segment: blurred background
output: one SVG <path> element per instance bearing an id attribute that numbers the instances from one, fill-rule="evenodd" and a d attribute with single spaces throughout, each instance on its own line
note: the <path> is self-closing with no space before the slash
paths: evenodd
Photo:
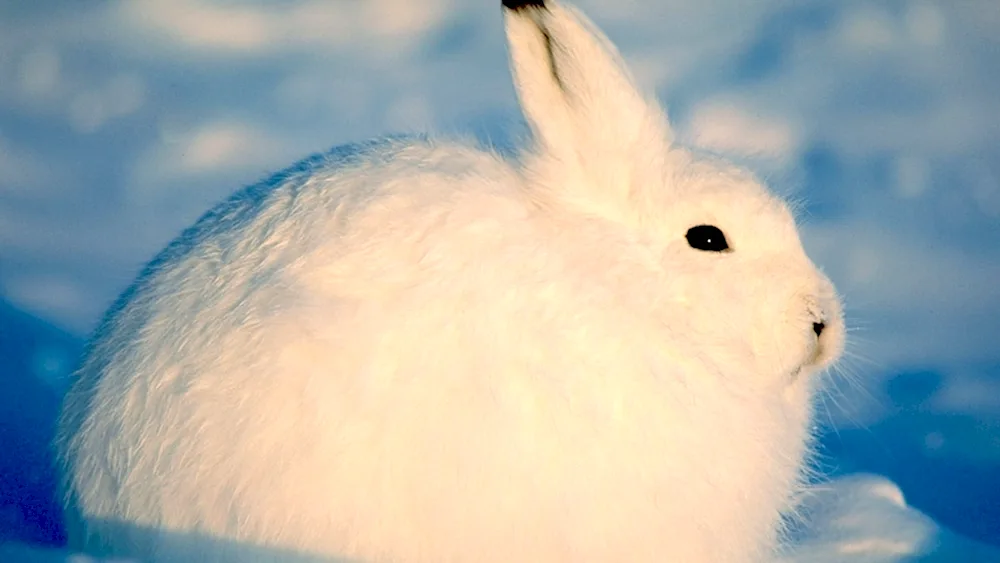
<path id="1" fill-rule="evenodd" d="M 48 447 L 59 402 L 86 337 L 104 310 L 152 255 L 214 203 L 241 187 L 316 151 L 382 134 L 426 131 L 467 136 L 507 151 L 525 135 L 509 78 L 498 2 L 463 0 L 0 0 L 0 541 L 58 545 L 63 541 Z M 658 93 L 683 141 L 745 162 L 782 193 L 805 204 L 801 217 L 806 248 L 844 293 L 851 329 L 849 351 L 820 406 L 822 469 L 830 475 L 870 470 L 898 482 L 909 503 L 963 536 L 1000 546 L 1000 2 L 994 0 L 577 0 L 620 47 L 643 86 Z"/>

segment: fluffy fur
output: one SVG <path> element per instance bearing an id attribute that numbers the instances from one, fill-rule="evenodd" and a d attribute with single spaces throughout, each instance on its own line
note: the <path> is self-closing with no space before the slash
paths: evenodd
<path id="1" fill-rule="evenodd" d="M 765 560 L 778 549 L 782 516 L 792 508 L 807 456 L 815 374 L 840 354 L 844 329 L 834 288 L 804 254 L 789 210 L 747 173 L 693 157 L 673 144 L 664 112 L 636 88 L 612 46 L 582 15 L 562 4 L 511 1 L 505 13 L 514 79 L 535 142 L 515 163 L 467 146 L 421 140 L 389 140 L 344 148 L 305 161 L 267 182 L 249 188 L 209 213 L 163 252 L 119 301 L 98 331 L 65 406 L 58 445 L 72 514 L 71 533 L 75 547 L 169 561 L 191 546 L 183 537 L 209 538 L 198 558 L 217 561 L 239 545 L 262 547 L 241 557 L 264 559 L 265 548 L 367 561 L 444 562 L 748 562 Z M 719 226 L 730 244 L 729 252 L 697 251 L 684 237 L 689 228 L 703 224 Z"/>

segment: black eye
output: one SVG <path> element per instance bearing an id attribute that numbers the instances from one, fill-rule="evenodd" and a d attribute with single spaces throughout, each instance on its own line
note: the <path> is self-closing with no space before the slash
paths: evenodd
<path id="1" fill-rule="evenodd" d="M 723 233 L 719 228 L 709 225 L 699 225 L 689 229 L 686 235 L 687 240 L 692 248 L 704 251 L 722 252 L 730 248 Z"/>

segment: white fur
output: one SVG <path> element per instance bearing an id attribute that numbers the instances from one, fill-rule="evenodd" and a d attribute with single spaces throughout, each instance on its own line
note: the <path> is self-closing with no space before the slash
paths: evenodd
<path id="1" fill-rule="evenodd" d="M 73 515 L 72 542 L 90 549 L 162 560 L 268 559 L 287 560 L 290 553 L 413 563 L 480 562 L 745 562 L 766 560 L 778 547 L 782 515 L 792 509 L 807 455 L 815 373 L 839 355 L 844 332 L 834 288 L 805 255 L 786 207 L 743 171 L 700 160 L 672 144 L 664 113 L 637 90 L 606 39 L 577 12 L 551 1 L 545 7 L 505 12 L 515 83 L 537 144 L 515 163 L 467 146 L 423 141 L 388 141 L 340 150 L 239 194 L 207 215 L 156 260 L 106 318 L 66 401 L 59 443 Z M 703 252 L 690 247 L 684 233 L 699 223 L 716 225 L 726 234 L 733 252 Z M 823 320 L 828 327 L 818 340 L 811 324 Z"/>

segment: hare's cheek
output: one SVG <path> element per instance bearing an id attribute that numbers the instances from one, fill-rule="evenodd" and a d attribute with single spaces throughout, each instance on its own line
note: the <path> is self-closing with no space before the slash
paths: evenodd
<path id="1" fill-rule="evenodd" d="M 793 284 L 785 283 L 780 279 L 758 284 L 756 293 L 748 297 L 754 319 L 749 324 L 753 354 L 759 370 L 759 376 L 765 384 L 790 382 L 815 351 L 815 336 L 812 331 L 812 323 L 799 291 Z"/>

